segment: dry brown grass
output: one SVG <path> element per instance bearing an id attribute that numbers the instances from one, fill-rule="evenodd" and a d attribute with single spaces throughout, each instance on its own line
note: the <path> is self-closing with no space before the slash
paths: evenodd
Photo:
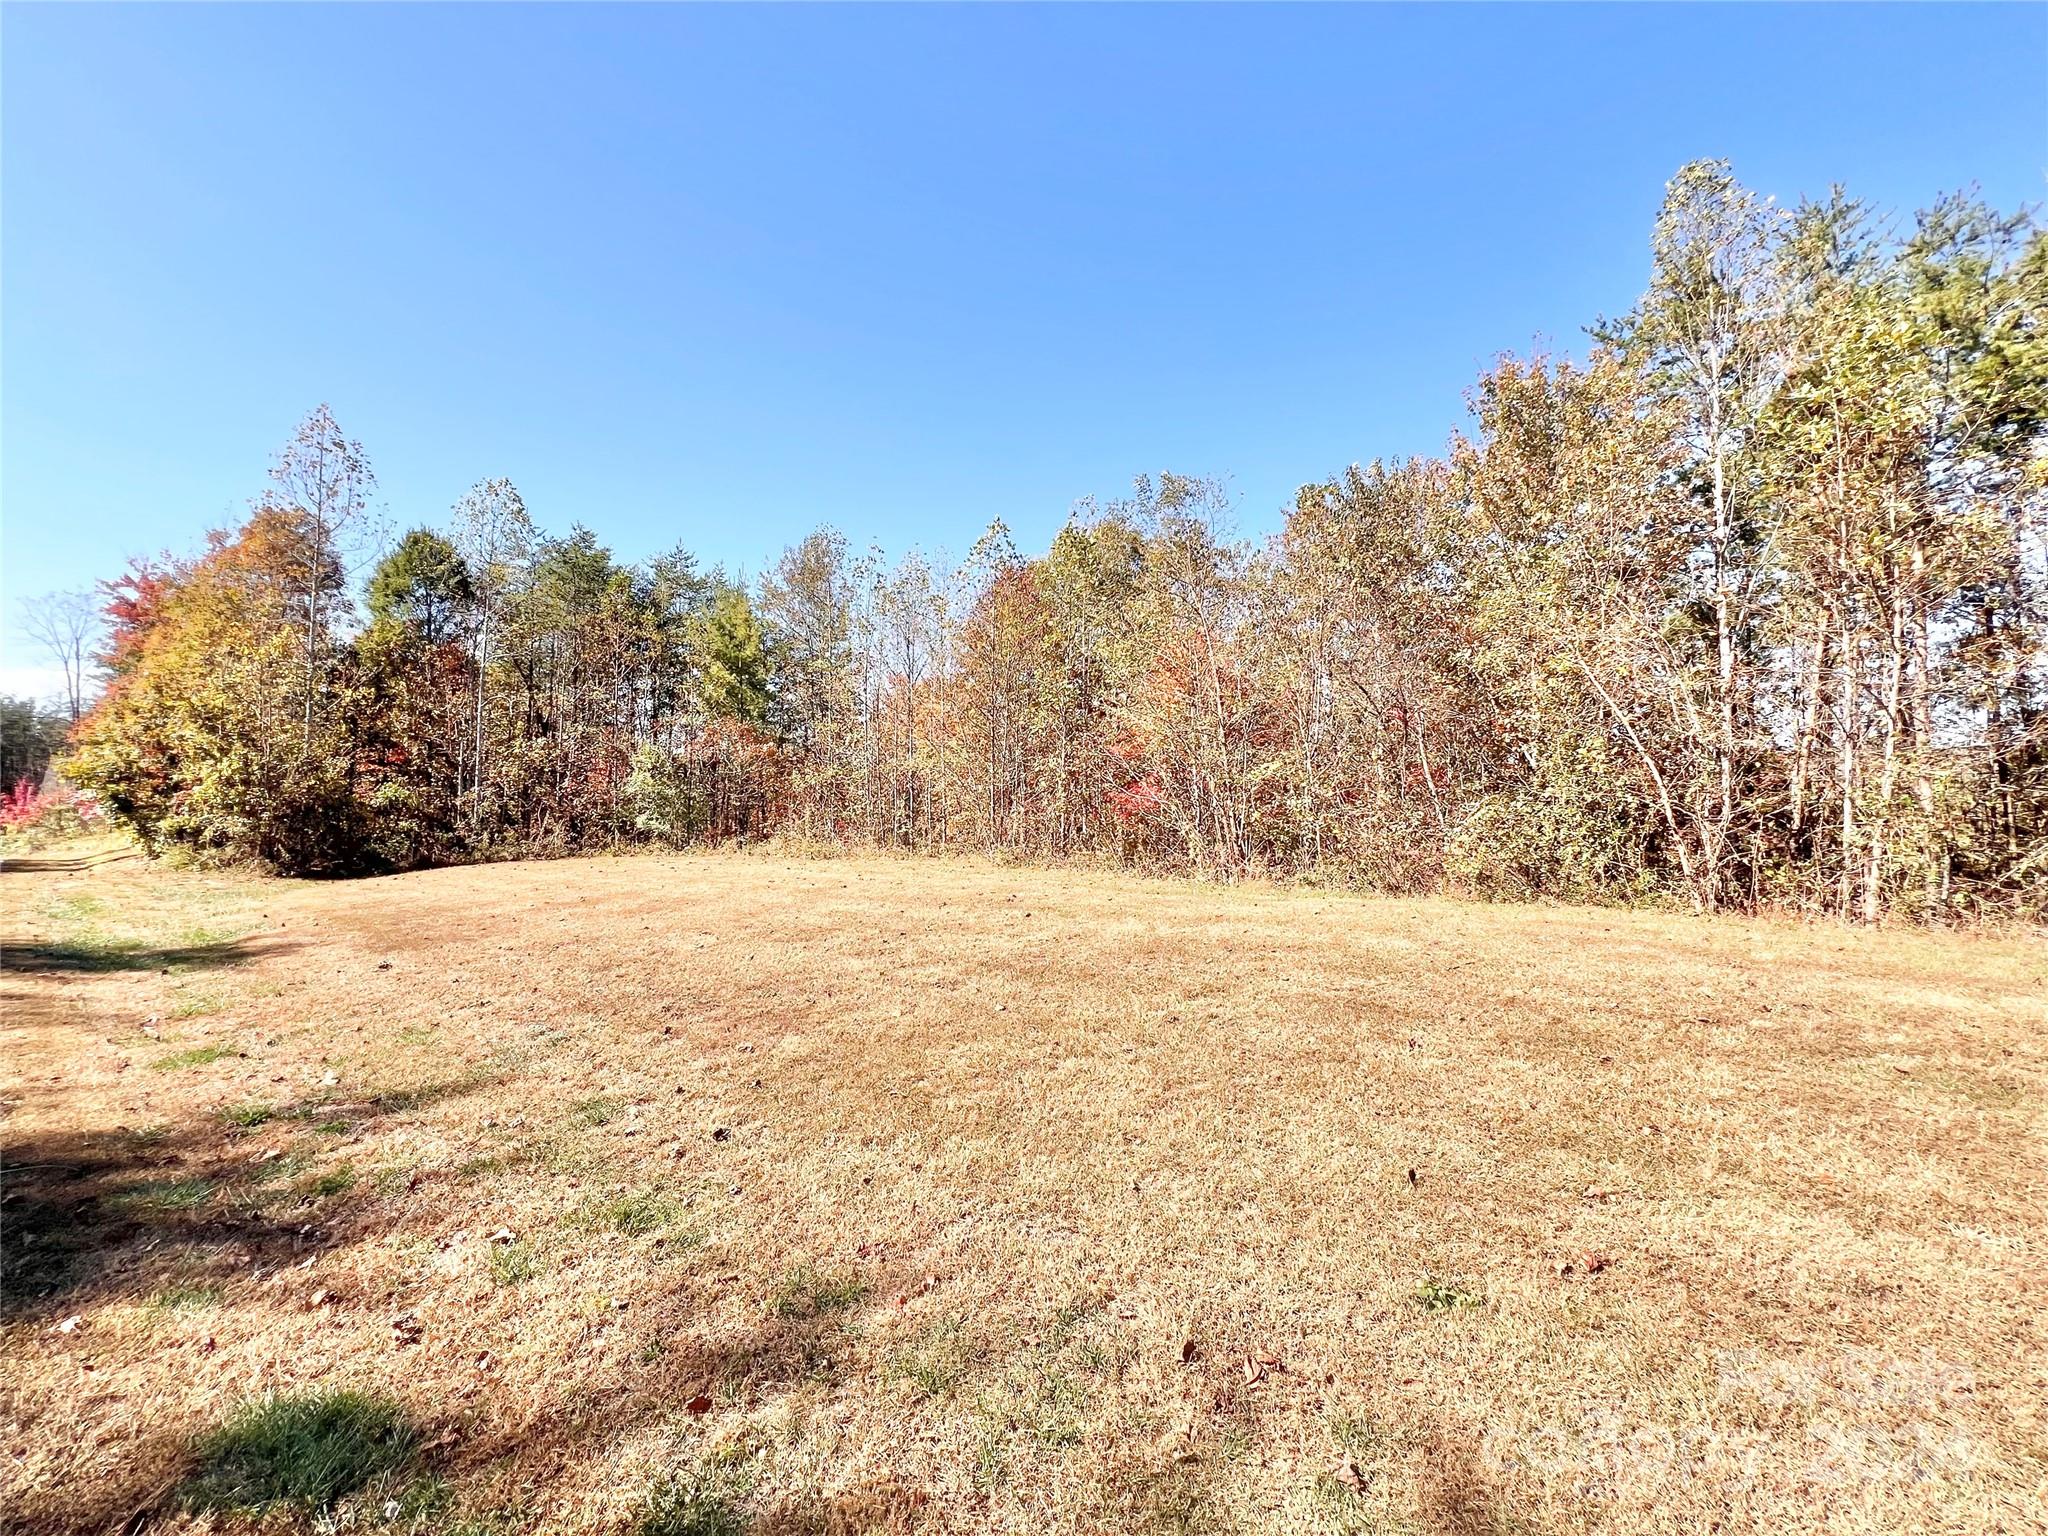
<path id="1" fill-rule="evenodd" d="M 357 1530 L 632 1530 L 660 1485 L 709 1490 L 682 1509 L 772 1532 L 1979 1531 L 2041 1529 L 2048 1450 L 2042 1131 L 2048 951 L 2039 941 L 1159 884 L 1101 874 L 946 863 L 705 856 L 505 865 L 332 885 L 232 881 L 117 863 L 6 874 L 8 1519 L 23 1532 L 207 1528 L 175 1502 L 197 1437 L 257 1393 L 348 1387 L 397 1398 L 420 1430 L 415 1482 L 372 1487 L 339 1512 Z"/>

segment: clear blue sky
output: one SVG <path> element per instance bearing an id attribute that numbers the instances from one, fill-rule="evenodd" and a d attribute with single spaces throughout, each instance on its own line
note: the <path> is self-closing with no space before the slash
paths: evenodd
<path id="1" fill-rule="evenodd" d="M 821 520 L 865 541 L 963 551 L 993 515 L 1040 548 L 1076 498 L 1163 468 L 1230 478 L 1248 534 L 1272 528 L 1295 486 L 1356 461 L 1438 449 L 1487 359 L 1538 340 L 1579 347 L 1584 323 L 1627 306 L 1645 278 L 1648 228 L 1665 178 L 1689 156 L 1727 155 L 1748 183 L 1788 201 L 1835 182 L 1896 207 L 1975 181 L 2002 206 L 2040 200 L 2048 167 L 2048 7 L 1129 8 L 10 6 L 4 10 L 4 279 L 4 513 L 10 656 L 15 598 L 109 575 L 129 553 L 193 546 L 203 528 L 238 516 L 297 417 L 323 399 L 371 452 L 394 523 L 435 522 L 473 480 L 510 475 L 547 527 L 585 521 L 629 559 L 683 540 L 711 560 L 755 570 Z"/>

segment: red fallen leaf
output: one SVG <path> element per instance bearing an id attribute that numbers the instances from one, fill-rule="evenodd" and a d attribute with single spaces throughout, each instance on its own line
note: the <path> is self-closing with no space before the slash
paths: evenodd
<path id="1" fill-rule="evenodd" d="M 1598 1274 L 1610 1265 L 1610 1260 L 1606 1255 L 1589 1252 L 1583 1255 L 1583 1264 L 1588 1274 Z"/>
<path id="2" fill-rule="evenodd" d="M 1419 1176 L 1415 1168 L 1411 1167 L 1406 1171 L 1407 1182 L 1412 1186 L 1417 1185 Z"/>
<path id="3" fill-rule="evenodd" d="M 1246 1354 L 1243 1361 L 1243 1371 L 1247 1385 L 1254 1385 L 1263 1380 L 1267 1374 L 1266 1368 L 1257 1362 L 1250 1354 Z"/>
<path id="4" fill-rule="evenodd" d="M 1183 1363 L 1192 1363 L 1198 1356 L 1198 1346 L 1196 1340 L 1190 1338 L 1185 1340 L 1181 1348 L 1180 1357 Z"/>
<path id="5" fill-rule="evenodd" d="M 686 1411 L 694 1415 L 701 1415 L 709 1411 L 712 1405 L 712 1400 L 708 1395 L 700 1393 L 685 1404 Z"/>
<path id="6" fill-rule="evenodd" d="M 1361 1492 L 1365 1485 L 1365 1479 L 1351 1458 L 1348 1454 L 1340 1462 L 1331 1475 L 1334 1481 L 1354 1492 Z"/>

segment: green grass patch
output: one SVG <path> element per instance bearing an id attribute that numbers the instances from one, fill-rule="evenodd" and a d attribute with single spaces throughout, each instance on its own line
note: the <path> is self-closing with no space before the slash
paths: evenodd
<path id="1" fill-rule="evenodd" d="M 203 1178 L 192 1177 L 177 1180 L 148 1182 L 121 1190 L 109 1197 L 107 1203 L 109 1210 L 128 1215 L 165 1214 L 195 1210 L 207 1204 L 215 1192 L 215 1184 Z"/>
<path id="2" fill-rule="evenodd" d="M 636 1236 L 662 1231 L 682 1222 L 686 1210 L 679 1201 L 661 1191 L 647 1190 L 589 1202 L 578 1215 L 584 1224 L 601 1229 L 608 1228 L 625 1235 Z"/>
<path id="3" fill-rule="evenodd" d="M 735 1446 L 667 1474 L 649 1489 L 632 1529 L 633 1536 L 743 1536 L 752 1525 L 744 1505 L 753 1483 L 740 1446 Z"/>
<path id="4" fill-rule="evenodd" d="M 616 1118 L 622 1106 L 618 1099 L 611 1096 L 599 1095 L 579 1102 L 572 1107 L 571 1118 L 574 1123 L 585 1128 L 596 1128 L 606 1125 Z"/>
<path id="5" fill-rule="evenodd" d="M 318 1198 L 325 1198 L 345 1193 L 357 1183 L 357 1174 L 351 1165 L 343 1164 L 319 1175 L 307 1184 L 306 1193 Z"/>
<path id="6" fill-rule="evenodd" d="M 947 1319 L 929 1331 L 914 1344 L 893 1354 L 885 1366 L 885 1378 L 906 1382 L 919 1397 L 928 1398 L 945 1396 L 954 1389 L 972 1358 L 959 1319 Z"/>
<path id="7" fill-rule="evenodd" d="M 108 905 L 103 899 L 91 895 L 81 894 L 58 899 L 47 904 L 44 908 L 45 913 L 55 921 L 76 924 L 85 924 L 108 913 Z"/>
<path id="8" fill-rule="evenodd" d="M 810 1318 L 848 1310 L 859 1304 L 868 1294 L 868 1284 L 858 1276 L 841 1272 L 822 1272 L 808 1264 L 801 1264 L 788 1271 L 778 1282 L 769 1299 L 770 1310 L 777 1316 L 788 1318 Z"/>
<path id="9" fill-rule="evenodd" d="M 273 1396 L 248 1405 L 194 1446 L 200 1466 L 181 1491 L 187 1510 L 259 1512 L 288 1505 L 313 1514 L 328 1509 L 339 1499 L 409 1461 L 418 1439 L 402 1410 L 389 1400 L 349 1391 Z"/>
<path id="10" fill-rule="evenodd" d="M 255 1165 L 247 1175 L 249 1181 L 260 1186 L 295 1180 L 311 1166 L 311 1157 L 301 1150 L 292 1150 Z"/>
<path id="11" fill-rule="evenodd" d="M 1482 1295 L 1461 1288 L 1452 1283 L 1427 1277 L 1415 1290 L 1414 1299 L 1425 1311 L 1468 1310 L 1483 1307 L 1485 1303 Z"/>
<path id="12" fill-rule="evenodd" d="M 166 1313 L 211 1307 L 219 1303 L 224 1293 L 218 1286 L 194 1283 L 183 1283 L 167 1287 L 152 1296 L 147 1305 L 153 1311 Z"/>
<path id="13" fill-rule="evenodd" d="M 528 1244 L 522 1241 L 493 1246 L 489 1260 L 490 1272 L 495 1283 L 501 1286 L 517 1285 L 539 1274 L 543 1267 L 539 1254 Z"/>
<path id="14" fill-rule="evenodd" d="M 224 1108 L 220 1113 L 222 1118 L 229 1126 L 244 1129 L 253 1129 L 271 1120 L 275 1114 L 273 1107 L 266 1103 L 252 1102 L 246 1104 Z"/>
<path id="15" fill-rule="evenodd" d="M 156 1059 L 149 1063 L 150 1069 L 156 1071 L 170 1071 L 214 1062 L 233 1054 L 229 1048 L 221 1045 L 207 1045 L 176 1052 Z"/>
<path id="16" fill-rule="evenodd" d="M 247 935 L 248 929 L 241 927 L 228 927 L 197 925 L 180 931 L 173 940 L 173 947 L 196 950 L 232 942 Z"/>

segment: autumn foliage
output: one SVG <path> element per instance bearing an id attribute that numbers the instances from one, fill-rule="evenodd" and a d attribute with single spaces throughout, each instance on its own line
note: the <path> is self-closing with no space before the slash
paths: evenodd
<path id="1" fill-rule="evenodd" d="M 546 535 L 508 481 L 480 482 L 442 532 L 416 529 L 377 560 L 364 523 L 368 460 L 320 411 L 289 446 L 253 514 L 190 560 L 138 564 L 106 586 L 108 692 L 79 730 L 69 772 L 155 848 L 331 873 L 649 842 L 784 839 L 1051 858 L 1098 857 L 1222 878 L 1261 874 L 1397 889 L 1937 917 L 2048 908 L 2048 561 L 2042 538 L 2048 413 L 2048 245 L 2032 222 L 1950 199 L 1894 240 L 1848 200 L 1783 211 L 1704 163 L 1675 179 L 1654 233 L 1652 288 L 1579 359 L 1503 359 L 1473 391 L 1474 426 L 1436 459 L 1365 466 L 1301 489 L 1278 534 L 1256 546 L 1229 535 L 1230 501 L 1216 484 L 1166 474 L 1112 503 L 1083 502 L 1041 556 L 1021 556 L 998 522 L 957 566 L 856 556 L 827 528 L 790 550 L 751 588 L 699 568 L 685 550 L 627 566 L 582 528 Z"/>

